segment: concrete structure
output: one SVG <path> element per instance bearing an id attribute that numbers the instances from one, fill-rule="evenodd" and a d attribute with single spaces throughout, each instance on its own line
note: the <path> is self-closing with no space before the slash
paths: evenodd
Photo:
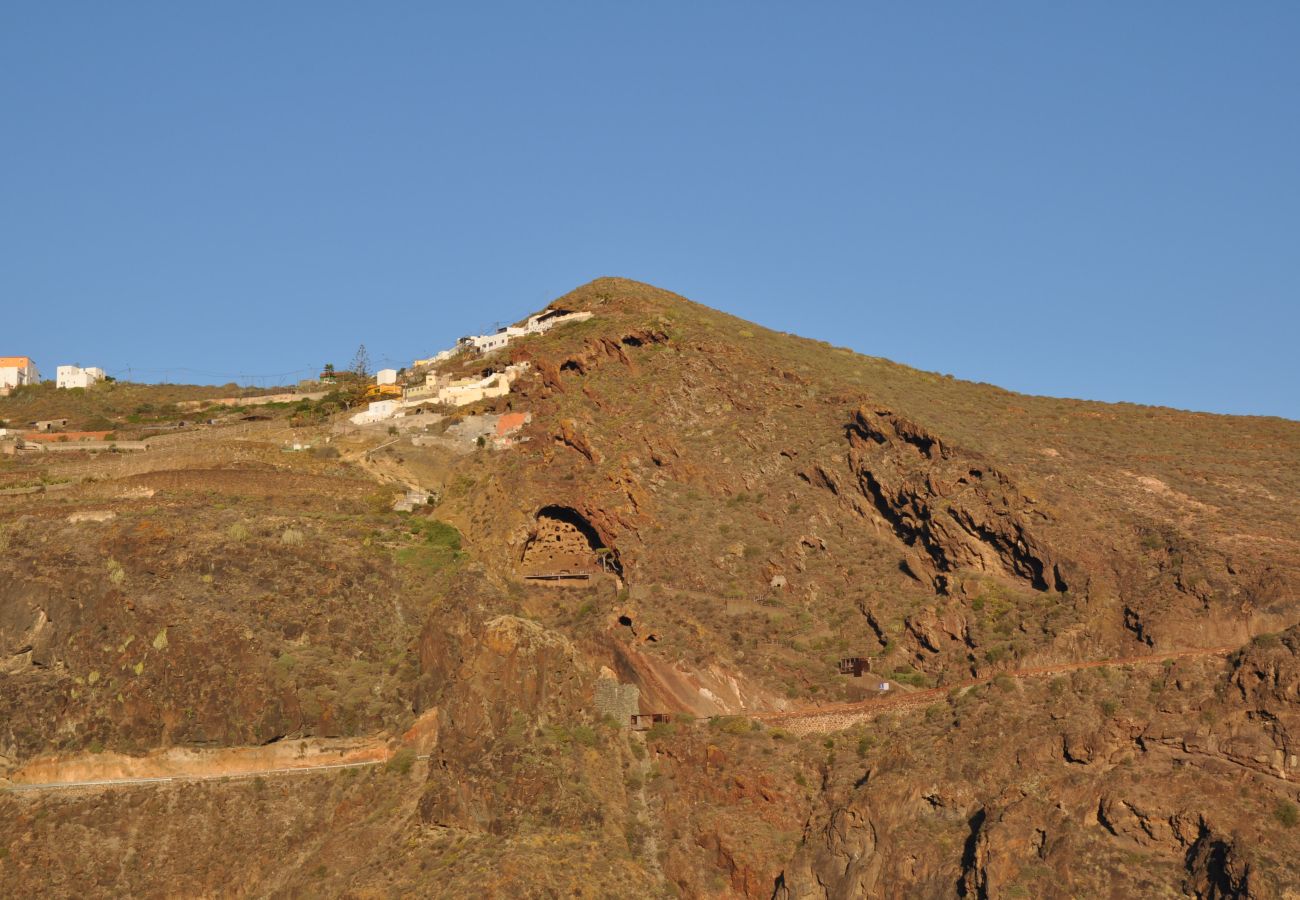
<path id="1" fill-rule="evenodd" d="M 425 384 L 406 389 L 403 394 L 405 405 L 415 405 L 420 402 L 431 402 L 454 406 L 462 406 L 485 399 L 507 395 L 516 379 L 529 368 L 530 363 L 524 362 L 507 366 L 502 372 L 495 372 L 478 379 L 452 379 L 432 373 L 427 374 Z"/>
<path id="2" fill-rule="evenodd" d="M 671 721 L 670 716 L 665 713 L 644 713 L 630 716 L 630 727 L 635 731 L 645 731 L 657 724 L 665 724 Z"/>
<path id="3" fill-rule="evenodd" d="M 639 689 L 637 685 L 619 683 L 613 671 L 602 665 L 594 692 L 594 705 L 596 714 L 601 717 L 608 716 L 621 727 L 630 725 L 639 712 Z"/>
<path id="4" fill-rule="evenodd" d="M 60 419 L 37 421 L 32 424 L 33 430 L 37 432 L 52 432 L 59 428 L 64 428 L 68 425 L 69 419 L 65 418 Z"/>
<path id="5" fill-rule="evenodd" d="M 327 396 L 326 390 L 302 393 L 297 392 L 245 397 L 224 398 L 190 401 L 182 401 L 177 404 L 178 409 L 187 410 L 194 410 L 211 406 L 223 406 L 228 407 L 245 406 L 249 407 L 282 403 L 291 403 L 305 401 L 317 401 Z"/>
<path id="6" fill-rule="evenodd" d="M 839 674 L 850 675 L 854 677 L 861 677 L 870 671 L 870 660 L 862 657 L 847 657 L 839 660 L 838 667 Z"/>
<path id="7" fill-rule="evenodd" d="M 397 381 L 397 370 L 389 368 L 379 370 L 376 374 L 376 385 L 394 385 Z"/>
<path id="8" fill-rule="evenodd" d="M 88 388 L 105 377 L 104 371 L 97 367 L 83 367 L 72 365 L 57 366 L 56 375 L 56 385 L 57 389 Z"/>
<path id="9" fill-rule="evenodd" d="M 56 432 L 48 428 L 39 428 L 35 431 L 25 433 L 22 438 L 27 441 L 54 443 L 52 442 L 102 441 L 114 432 L 108 431 L 90 431 Z M 61 420 L 65 425 L 68 420 Z M 38 425 L 49 424 L 51 423 L 38 423 Z"/>
<path id="10" fill-rule="evenodd" d="M 491 398 L 504 396 L 510 392 L 511 379 L 504 373 L 495 373 L 478 380 L 459 380 L 439 390 L 437 396 L 438 402 L 454 406 L 461 406 Z"/>
<path id="11" fill-rule="evenodd" d="M 360 425 L 373 424 L 393 417 L 401 405 L 399 400 L 383 400 L 369 403 L 367 410 L 352 416 L 350 420 L 353 424 Z"/>
<path id="12" fill-rule="evenodd" d="M 144 441 L 109 441 L 79 438 L 65 442 L 44 440 L 40 441 L 24 440 L 19 449 L 23 451 L 55 452 L 118 451 L 139 451 L 148 450 L 150 445 Z"/>
<path id="13" fill-rule="evenodd" d="M 434 499 L 434 495 L 430 492 L 415 488 L 408 488 L 405 494 L 394 502 L 393 509 L 399 512 L 412 512 L 415 508 L 430 504 Z"/>
<path id="14" fill-rule="evenodd" d="M 445 361 L 466 349 L 464 345 L 458 343 L 456 346 L 440 352 L 433 357 L 425 359 L 418 359 L 413 361 L 412 368 L 425 367 L 431 366 Z"/>
<path id="15" fill-rule="evenodd" d="M 38 383 L 40 379 L 39 373 L 30 357 L 21 356 L 0 357 L 0 395 L 6 395 L 15 387 Z"/>

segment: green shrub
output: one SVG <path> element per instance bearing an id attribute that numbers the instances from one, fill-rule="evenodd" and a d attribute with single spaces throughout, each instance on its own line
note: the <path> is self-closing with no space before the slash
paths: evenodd
<path id="1" fill-rule="evenodd" d="M 403 748 L 395 753 L 388 761 L 386 765 L 387 770 L 401 775 L 405 775 L 409 773 L 416 759 L 416 755 L 414 750 L 410 748 Z"/>
<path id="2" fill-rule="evenodd" d="M 726 717 L 713 722 L 723 733 L 731 735 L 739 735 L 751 733 L 752 729 L 749 720 L 742 717 Z"/>
<path id="3" fill-rule="evenodd" d="M 570 732 L 574 741 L 584 746 L 596 746 L 599 742 L 599 736 L 595 729 L 588 725 L 582 724 L 572 728 Z"/>
<path id="4" fill-rule="evenodd" d="M 1300 823 L 1300 810 L 1295 803 L 1288 800 L 1282 799 L 1277 802 L 1274 809 L 1274 816 L 1281 825 L 1287 828 L 1293 828 Z"/>
<path id="5" fill-rule="evenodd" d="M 396 555 L 397 561 L 401 564 L 423 569 L 430 572 L 435 572 L 460 561 L 464 555 L 461 549 L 462 541 L 459 531 L 453 525 L 434 519 L 416 519 L 411 529 L 421 540 L 416 545 L 400 549 Z"/>
<path id="6" fill-rule="evenodd" d="M 670 722 L 661 722 L 653 724 L 646 732 L 646 736 L 647 740 L 660 740 L 670 737 L 675 734 L 675 726 Z"/>
<path id="7" fill-rule="evenodd" d="M 236 522 L 229 526 L 226 531 L 227 538 L 233 541 L 240 542 L 248 539 L 250 535 L 248 527 L 243 522 Z"/>

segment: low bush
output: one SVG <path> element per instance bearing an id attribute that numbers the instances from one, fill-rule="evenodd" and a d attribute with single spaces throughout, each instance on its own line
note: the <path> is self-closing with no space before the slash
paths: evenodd
<path id="1" fill-rule="evenodd" d="M 386 769 L 391 772 L 394 772 L 400 775 L 405 775 L 410 772 L 416 759 L 416 755 L 414 750 L 409 748 L 403 748 L 395 753 L 386 764 Z"/>

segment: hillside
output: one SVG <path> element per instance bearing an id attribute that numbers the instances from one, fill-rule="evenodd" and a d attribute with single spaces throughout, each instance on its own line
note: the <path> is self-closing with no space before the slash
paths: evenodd
<path id="1" fill-rule="evenodd" d="M 641 283 L 602 278 L 553 301 L 550 310 L 592 313 L 482 357 L 461 354 L 432 367 L 434 377 L 476 377 L 527 363 L 507 395 L 359 428 L 324 404 L 270 408 L 267 419 L 174 432 L 142 454 L 71 454 L 0 461 L 0 485 L 57 484 L 60 490 L 0 496 L 0 775 L 16 790 L 0 793 L 0 892 L 10 895 L 654 896 L 835 897 L 870 896 L 1291 896 L 1300 857 L 1300 423 L 1025 396 L 770 331 Z M 382 765 L 217 779 L 42 788 L 164 770 L 156 752 L 196 752 L 194 771 L 232 775 L 239 748 L 284 745 L 324 757 L 363 741 Z M 82 415 L 124 431 L 164 405 L 133 393 L 110 403 L 90 391 Z M 408 488 L 432 495 L 411 513 L 392 509 Z M 628 728 L 632 712 L 660 716 L 647 731 Z M 857 660 L 862 677 L 840 674 L 841 659 Z"/>

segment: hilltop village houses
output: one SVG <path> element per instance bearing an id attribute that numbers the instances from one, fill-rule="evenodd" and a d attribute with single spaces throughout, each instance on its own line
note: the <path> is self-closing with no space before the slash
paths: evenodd
<path id="1" fill-rule="evenodd" d="M 480 354 L 486 354 L 504 347 L 514 339 L 528 335 L 545 333 L 557 325 L 587 320 L 593 316 L 591 312 L 566 312 L 562 310 L 547 310 L 530 316 L 521 327 L 513 325 L 500 328 L 495 332 L 484 335 L 462 337 L 454 347 L 445 350 L 430 358 L 415 360 L 412 366 L 417 368 L 436 364 L 447 360 L 460 353 L 472 350 Z"/>
<path id="2" fill-rule="evenodd" d="M 426 372 L 423 383 L 407 386 L 403 391 L 401 400 L 387 399 L 372 402 L 365 411 L 352 417 L 352 422 L 359 425 L 376 423 L 401 414 L 405 408 L 433 403 L 460 407 L 480 400 L 508 395 L 515 380 L 530 367 L 528 362 L 520 362 L 477 378 L 453 378 L 433 372 Z M 558 325 L 590 319 L 593 313 L 585 311 L 574 312 L 552 309 L 530 316 L 523 325 L 506 326 L 490 334 L 463 337 L 452 347 L 426 359 L 414 360 L 412 369 L 425 369 L 464 353 L 473 353 L 484 356 L 506 347 L 515 338 L 545 333 Z M 398 378 L 394 370 L 384 370 L 377 374 L 376 384 L 394 384 Z"/>
<path id="3" fill-rule="evenodd" d="M 0 395 L 6 395 L 17 387 L 37 384 L 41 382 L 40 374 L 31 358 L 26 356 L 0 356 Z M 100 367 L 83 367 L 75 365 L 61 365 L 56 368 L 56 389 L 88 388 L 106 378 L 106 372 Z"/>
<path id="4" fill-rule="evenodd" d="M 14 388 L 25 385 L 38 383 L 40 379 L 39 372 L 30 357 L 24 356 L 0 356 L 0 395 L 6 395 Z"/>

